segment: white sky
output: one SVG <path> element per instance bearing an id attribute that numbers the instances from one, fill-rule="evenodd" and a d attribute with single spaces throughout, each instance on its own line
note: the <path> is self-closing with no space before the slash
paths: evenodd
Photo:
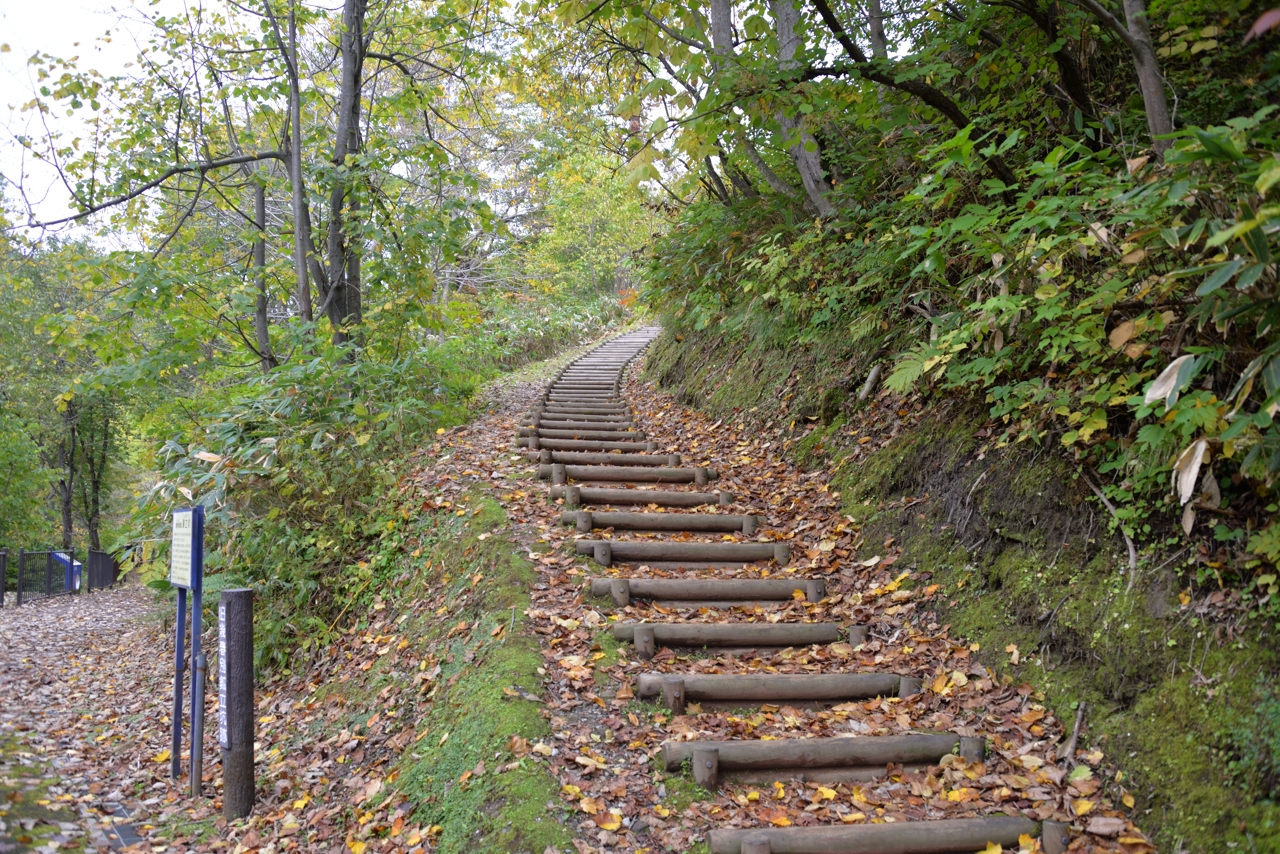
<path id="1" fill-rule="evenodd" d="M 34 75 L 28 71 L 27 59 L 37 51 L 63 58 L 79 56 L 79 70 L 96 69 L 107 77 L 121 72 L 137 55 L 137 47 L 130 33 L 137 24 L 122 23 L 122 14 L 137 19 L 136 11 L 130 15 L 129 0 L 116 3 L 103 0 L 0 0 L 0 45 L 8 45 L 9 52 L 0 52 L 0 173 L 13 184 L 21 182 L 28 200 L 35 206 L 38 219 L 53 219 L 70 214 L 69 195 L 52 168 L 26 157 L 13 138 L 18 135 L 42 136 L 43 130 L 34 113 L 22 113 L 21 106 L 32 99 L 37 89 Z M 78 122 L 63 115 L 51 115 L 48 120 L 64 132 L 74 135 Z M 113 31 L 113 42 L 104 45 L 98 40 L 108 29 Z M 10 202 L 17 200 L 17 191 L 9 189 Z M 163 0 L 163 6 L 176 6 L 175 0 Z M 144 0 L 137 5 L 148 9 L 152 4 Z"/>

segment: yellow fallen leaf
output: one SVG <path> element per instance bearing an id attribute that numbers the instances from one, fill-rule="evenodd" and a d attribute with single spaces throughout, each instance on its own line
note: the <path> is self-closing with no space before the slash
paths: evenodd
<path id="1" fill-rule="evenodd" d="M 1003 854 L 1003 848 L 1000 844 L 993 842 L 988 842 L 986 847 L 977 854 Z"/>
<path id="2" fill-rule="evenodd" d="M 749 802 L 755 802 L 759 800 L 760 796 L 759 792 L 754 790 L 747 793 L 746 797 Z"/>
<path id="3" fill-rule="evenodd" d="M 293 808 L 300 810 L 305 808 L 310 801 L 309 796 L 305 795 L 293 802 Z"/>
<path id="4" fill-rule="evenodd" d="M 660 817 L 665 818 L 671 816 L 671 811 L 661 805 L 655 805 L 653 808 L 654 813 Z"/>
<path id="5" fill-rule="evenodd" d="M 1191 596 L 1189 591 L 1183 591 L 1178 594 L 1178 598 L 1181 605 L 1185 606 L 1190 604 L 1191 600 Z"/>
<path id="6" fill-rule="evenodd" d="M 865 820 L 866 817 L 864 813 L 858 812 L 854 812 L 841 815 L 840 817 L 842 822 L 847 824 Z"/>
<path id="7" fill-rule="evenodd" d="M 171 750 L 165 749 L 160 752 L 153 757 L 153 762 L 161 763 L 169 760 L 171 756 Z"/>
<path id="8" fill-rule="evenodd" d="M 1073 809 L 1076 816 L 1083 816 L 1093 809 L 1095 802 L 1081 798 L 1073 801 Z"/>
<path id="9" fill-rule="evenodd" d="M 572 798 L 577 798 L 581 796 L 581 789 L 577 785 L 566 784 L 561 787 L 561 793 Z M 536 747 L 533 749 L 536 751 Z"/>
<path id="10" fill-rule="evenodd" d="M 353 854 L 363 854 L 367 847 L 365 842 L 357 840 L 353 840 L 347 845 Z"/>
<path id="11" fill-rule="evenodd" d="M 446 432 L 444 428 L 437 428 L 436 433 L 438 435 L 442 435 Z"/>
<path id="12" fill-rule="evenodd" d="M 1122 796 L 1122 802 L 1124 806 L 1131 809 L 1135 807 L 1135 801 L 1134 797 L 1131 793 L 1125 792 Z"/>
<path id="13" fill-rule="evenodd" d="M 837 794 L 834 789 L 819 786 L 816 794 L 820 800 L 834 800 Z"/>
<path id="14" fill-rule="evenodd" d="M 781 815 L 775 815 L 770 815 L 769 819 L 770 823 L 779 827 L 786 827 L 792 824 L 790 820 L 785 814 Z"/>
<path id="15" fill-rule="evenodd" d="M 622 817 L 620 812 L 612 810 L 593 817 L 595 824 L 604 830 L 609 831 L 613 831 L 617 830 L 621 827 Z"/>
<path id="16" fill-rule="evenodd" d="M 579 803 L 579 808 L 584 812 L 590 815 L 595 815 L 601 812 L 605 808 L 605 804 L 603 800 L 598 798 L 583 797 Z"/>

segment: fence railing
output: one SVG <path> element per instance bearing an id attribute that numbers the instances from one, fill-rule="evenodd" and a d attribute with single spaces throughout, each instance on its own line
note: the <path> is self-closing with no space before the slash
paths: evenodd
<path id="1" fill-rule="evenodd" d="M 75 550 L 20 550 L 14 556 L 7 550 L 0 550 L 0 607 L 23 604 L 37 600 L 108 588 L 117 581 L 115 560 L 109 552 L 90 550 L 87 557 L 87 566 L 76 559 Z M 10 580 L 11 569 L 9 561 L 13 557 L 14 579 Z"/>

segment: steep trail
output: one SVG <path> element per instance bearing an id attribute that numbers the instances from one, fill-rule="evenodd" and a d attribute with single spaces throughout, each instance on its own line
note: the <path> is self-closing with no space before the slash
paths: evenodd
<path id="1" fill-rule="evenodd" d="M 526 492 L 515 493 L 557 549 L 541 557 L 549 610 L 530 612 L 544 626 L 547 675 L 559 746 L 550 749 L 566 795 L 590 819 L 581 823 L 606 850 L 686 847 L 702 836 L 712 852 L 851 851 L 952 852 L 990 850 L 1072 850 L 1152 851 L 1145 838 L 1101 797 L 1124 790 L 1094 771 L 1100 756 L 1058 756 L 1067 733 L 1037 702 L 1033 688 L 997 679 L 927 613 L 936 588 L 911 589 L 911 572 L 895 572 L 893 553 L 858 559 L 859 537 L 819 475 L 795 472 L 766 437 L 735 437 L 732 425 L 710 424 L 626 375 L 658 330 L 651 328 L 613 339 L 564 368 L 520 421 L 516 446 L 550 487 L 550 511 L 534 511 Z M 674 815 L 670 788 L 686 787 L 694 800 Z M 617 644 L 617 664 L 608 665 L 602 635 Z"/>

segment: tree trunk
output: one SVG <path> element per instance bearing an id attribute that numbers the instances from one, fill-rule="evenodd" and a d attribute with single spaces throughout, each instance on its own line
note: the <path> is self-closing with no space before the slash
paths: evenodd
<path id="1" fill-rule="evenodd" d="M 254 319 L 254 324 L 256 343 L 262 369 L 264 374 L 279 366 L 272 349 L 269 332 L 268 301 L 266 281 L 266 239 L 265 186 L 259 182 L 255 187 L 255 226 L 256 232 L 253 254 L 257 292 Z"/>
<path id="2" fill-rule="evenodd" d="M 834 215 L 835 209 L 827 197 L 824 175 L 816 141 L 811 135 L 801 129 L 798 122 L 780 110 L 775 114 L 786 138 L 795 138 L 795 142 L 788 149 L 800 175 L 806 195 L 820 217 L 826 218 Z M 800 17 L 799 10 L 791 0 L 771 0 L 779 51 L 779 67 L 785 71 L 794 69 L 796 65 L 794 58 L 800 40 L 795 31 Z"/>
<path id="3" fill-rule="evenodd" d="M 329 291 L 325 299 L 335 345 L 349 341 L 349 329 L 360 322 L 359 250 L 346 225 L 360 207 L 351 197 L 356 183 L 346 168 L 348 155 L 358 153 L 360 149 L 359 129 L 363 63 L 365 51 L 364 24 L 367 11 L 367 0 L 345 0 L 341 41 L 342 66 L 338 118 L 333 159 L 336 175 L 330 197 L 328 244 Z"/>
<path id="4" fill-rule="evenodd" d="M 64 432 L 59 444 L 57 454 L 57 462 L 59 470 L 56 492 L 59 500 L 62 526 L 62 548 L 69 550 L 72 546 L 74 527 L 74 493 L 76 469 L 77 435 L 77 404 L 73 401 L 68 401 L 63 412 L 63 422 Z"/>
<path id="5" fill-rule="evenodd" d="M 1130 44 L 1154 149 L 1159 154 L 1169 147 L 1170 141 L 1156 138 L 1173 132 L 1173 128 L 1163 78 L 1152 42 L 1145 0 L 1124 0 L 1123 4 L 1128 31 L 1132 39 Z"/>
<path id="6" fill-rule="evenodd" d="M 888 58 L 887 43 L 883 24 L 884 16 L 880 0 L 867 0 L 868 32 L 874 58 L 883 59 Z"/>
<path id="7" fill-rule="evenodd" d="M 779 177 L 764 160 L 750 139 L 745 134 L 740 132 L 738 136 L 746 155 L 766 183 L 774 192 L 787 196 L 794 197 L 798 195 L 798 191 Z"/>
<path id="8" fill-rule="evenodd" d="M 289 12 L 288 25 L 290 140 L 290 175 L 294 224 L 294 261 L 296 280 L 296 298 L 300 320 L 308 323 L 314 320 L 308 271 L 311 251 L 311 225 L 302 170 L 303 148 L 302 144 L 300 90 L 296 20 L 294 8 L 291 1 Z"/>

